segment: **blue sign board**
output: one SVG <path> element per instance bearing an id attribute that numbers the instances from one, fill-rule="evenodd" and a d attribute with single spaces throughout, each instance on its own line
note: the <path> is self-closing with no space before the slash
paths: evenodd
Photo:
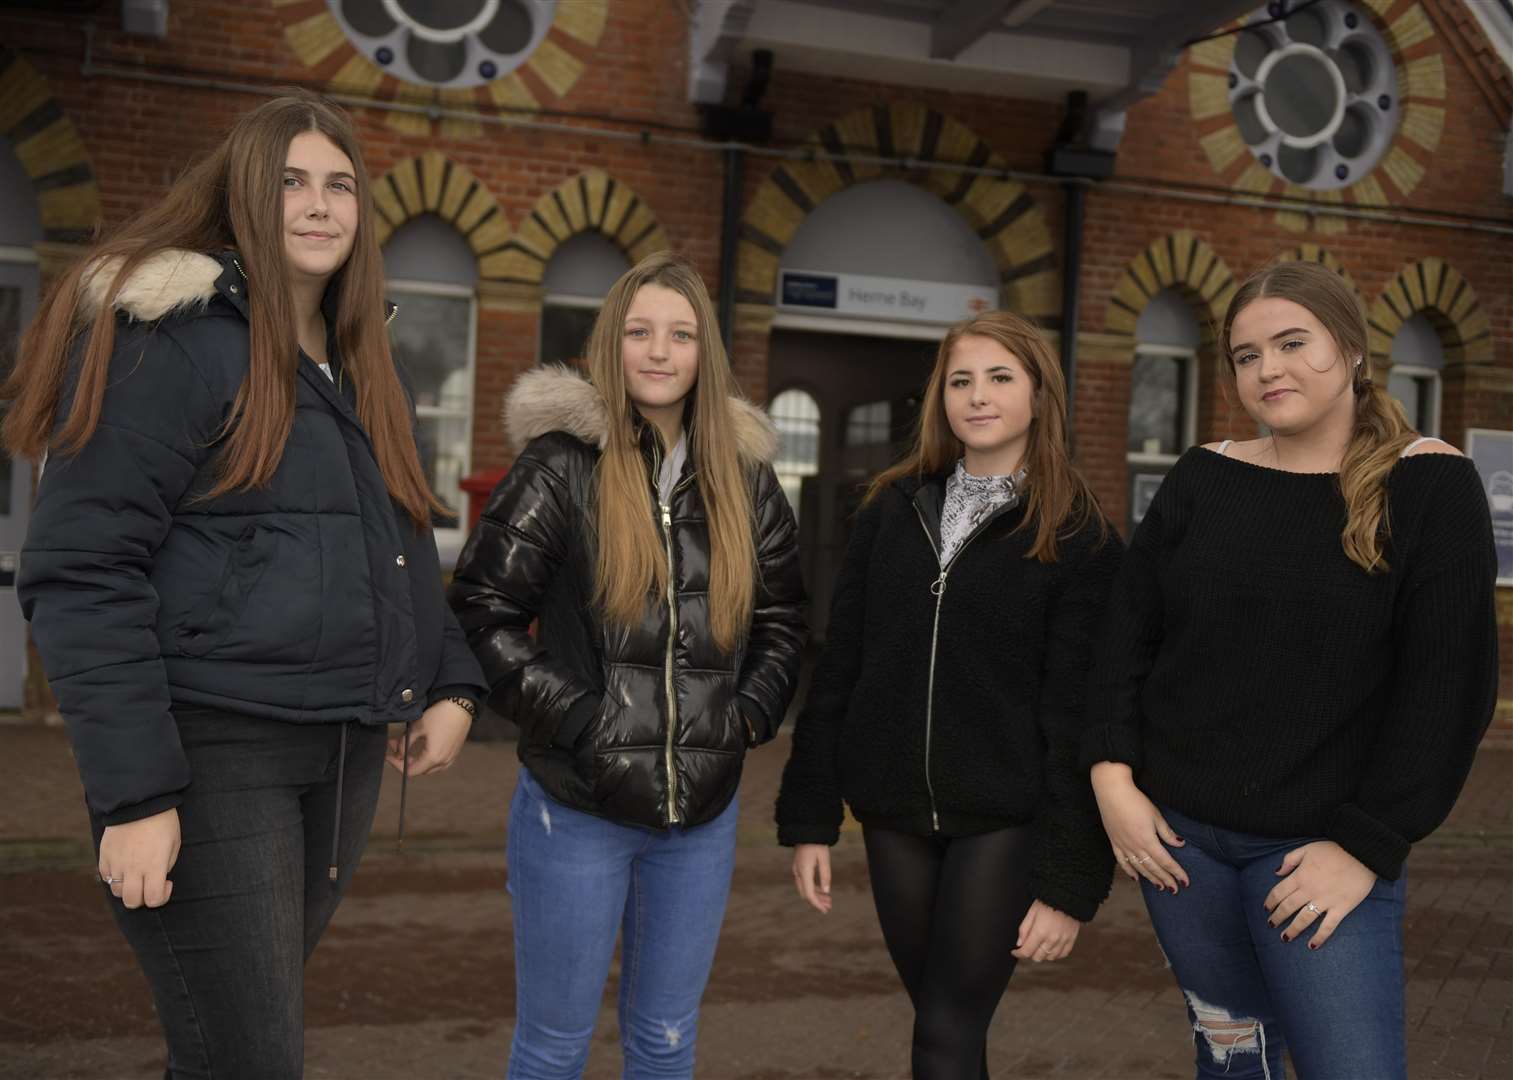
<path id="1" fill-rule="evenodd" d="M 837 276 L 825 274 L 787 272 L 782 273 L 782 305 L 808 307 L 833 310 L 837 307 L 839 284 Z"/>

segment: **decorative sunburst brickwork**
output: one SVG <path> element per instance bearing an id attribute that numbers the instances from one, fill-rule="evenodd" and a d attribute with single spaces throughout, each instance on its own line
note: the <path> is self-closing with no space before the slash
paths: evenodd
<path id="1" fill-rule="evenodd" d="M 1060 275 L 1052 235 L 1041 209 L 1022 184 L 1007 179 L 930 167 L 931 162 L 1006 169 L 1005 162 L 989 145 L 958 121 L 917 103 L 896 103 L 857 110 L 811 134 L 805 144 L 828 156 L 781 164 L 756 191 L 743 217 L 738 257 L 738 300 L 755 308 L 773 305 L 780 258 L 805 218 L 826 198 L 858 183 L 890 176 L 908 180 L 937 195 L 961 212 L 985 243 L 999 267 L 1003 305 L 1055 329 L 1060 321 Z M 907 160 L 909 167 L 884 166 L 870 159 L 881 157 Z"/>
<path id="2" fill-rule="evenodd" d="M 1214 328 L 1222 322 L 1225 309 L 1237 286 L 1231 270 L 1213 248 L 1189 230 L 1181 230 L 1154 241 L 1129 264 L 1112 293 L 1105 315 L 1105 329 L 1108 333 L 1129 336 L 1132 351 L 1138 320 L 1147 303 L 1158 293 L 1167 288 L 1175 289 L 1207 317 L 1198 319 L 1205 346 L 1211 344 Z"/>
<path id="3" fill-rule="evenodd" d="M 484 85 L 463 89 L 442 89 L 401 81 L 377 66 L 350 42 L 324 0 L 271 0 L 283 23 L 285 40 L 298 59 L 334 92 L 464 111 L 535 110 L 563 99 L 584 73 L 602 36 L 608 15 L 608 0 L 570 0 L 557 4 L 552 25 L 543 41 L 520 68 Z M 393 129 L 407 135 L 426 136 L 432 134 L 432 120 L 422 113 L 390 112 L 384 122 Z M 468 138 L 483 134 L 483 125 L 474 119 L 449 117 L 437 123 L 443 137 Z"/>
<path id="4" fill-rule="evenodd" d="M 601 170 L 591 170 L 570 178 L 543 196 L 514 229 L 488 188 L 468 170 L 431 149 L 418 157 L 401 162 L 374 184 L 374 202 L 378 212 L 380 244 L 409 219 L 429 212 L 443 218 L 461 233 L 478 259 L 479 277 L 485 281 L 539 286 L 546 264 L 560 244 L 580 232 L 598 231 L 612 241 L 634 261 L 669 246 L 667 235 L 648 205 L 626 185 Z"/>
<path id="5" fill-rule="evenodd" d="M 597 231 L 619 247 L 633 263 L 652 253 L 669 248 L 669 239 L 650 207 L 629 186 L 599 170 L 590 170 L 568 179 L 542 197 L 519 224 L 514 236 L 499 255 L 499 266 L 506 279 L 529 284 L 540 284 L 546 265 L 558 246 L 576 234 Z"/>
<path id="6" fill-rule="evenodd" d="M 1369 345 L 1374 369 L 1381 372 L 1389 368 L 1393 338 L 1404 323 L 1415 314 L 1423 313 L 1435 327 L 1443 346 L 1446 365 L 1490 365 L 1494 359 L 1493 339 L 1488 315 L 1471 284 L 1453 267 L 1439 258 L 1425 258 L 1403 267 L 1388 283 L 1371 308 L 1369 319 Z"/>
<path id="7" fill-rule="evenodd" d="M 75 126 L 54 99 L 43 76 L 16 52 L 0 47 L 0 134 L 10 142 L 13 152 L 32 181 L 37 200 L 45 243 L 76 244 L 88 240 L 101 218 L 101 201 L 90 156 Z"/>
<path id="8" fill-rule="evenodd" d="M 1201 144 L 1212 167 L 1225 184 L 1243 193 L 1285 196 L 1313 202 L 1381 207 L 1406 199 L 1423 180 L 1446 124 L 1446 81 L 1444 61 L 1432 24 L 1418 0 L 1360 0 L 1390 45 L 1402 118 L 1390 149 L 1374 169 L 1352 185 L 1337 190 L 1317 191 L 1285 183 L 1249 154 L 1229 102 L 1229 71 L 1237 42 L 1234 34 L 1202 43 L 1190 49 L 1191 65 L 1188 75 L 1189 107 Z M 1291 230 L 1337 233 L 1348 229 L 1346 218 L 1314 217 L 1299 211 L 1277 211 L 1276 221 Z"/>

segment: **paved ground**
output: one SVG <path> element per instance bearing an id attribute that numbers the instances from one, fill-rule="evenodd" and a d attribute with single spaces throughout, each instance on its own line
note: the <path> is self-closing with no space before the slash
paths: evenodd
<path id="1" fill-rule="evenodd" d="M 368 858 L 308 972 L 308 1076 L 346 1080 L 446 1080 L 502 1076 L 514 1008 L 509 910 L 503 871 L 504 814 L 517 774 L 512 744 L 472 744 L 454 771 L 411 785 L 410 839 L 403 857 L 392 850 L 398 783 L 388 783 Z M 787 743 L 782 740 L 753 756 L 743 787 L 741 847 L 730 909 L 703 1015 L 699 1075 L 712 1080 L 889 1080 L 907 1077 L 908 1008 L 884 951 L 871 907 L 859 838 L 851 833 L 836 850 L 835 912 L 823 918 L 801 907 L 791 889 L 786 853 L 772 844 L 771 804 Z M 4 797 L 0 799 L 0 1077 L 144 1080 L 161 1076 L 161 1048 L 144 982 L 111 922 L 92 874 L 81 796 L 66 743 L 57 730 L 4 725 Z M 1513 1078 L 1513 750 L 1485 749 L 1451 821 L 1411 856 L 1407 928 L 1410 1073 L 1414 1080 Z M 1065 964 L 1020 968 L 994 1026 L 990 1051 L 994 1077 L 1139 1079 L 1191 1077 L 1192 1052 L 1181 1000 L 1163 966 L 1135 890 L 1123 881 Z M 588 1077 L 602 1080 L 620 1075 L 611 982 Z"/>

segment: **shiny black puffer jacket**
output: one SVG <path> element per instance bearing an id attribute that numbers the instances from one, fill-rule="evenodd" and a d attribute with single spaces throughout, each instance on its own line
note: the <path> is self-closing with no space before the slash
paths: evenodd
<path id="1" fill-rule="evenodd" d="M 688 462 L 659 524 L 672 561 L 673 597 L 651 599 L 641 624 L 627 628 L 607 624 L 594 603 L 597 460 L 607 424 L 605 402 L 588 382 L 563 369 L 540 369 L 519 378 L 505 409 L 510 438 L 525 447 L 488 502 L 462 554 L 448 596 L 491 686 L 490 704 L 521 727 L 520 758 L 551 796 L 573 807 L 626 823 L 661 828 L 698 825 L 719 815 L 736 792 L 746 749 L 774 737 L 794 691 L 805 627 L 794 518 L 769 463 L 776 440 L 763 414 L 734 399 L 728 417 L 750 469 L 759 570 L 752 627 L 734 654 L 719 651 L 708 629 L 709 538 L 694 462 Z M 648 513 L 656 502 L 656 439 L 646 433 Z"/>

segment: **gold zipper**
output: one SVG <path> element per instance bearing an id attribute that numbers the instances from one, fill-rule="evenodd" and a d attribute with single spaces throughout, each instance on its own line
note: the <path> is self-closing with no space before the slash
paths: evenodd
<path id="1" fill-rule="evenodd" d="M 668 569 L 667 595 L 669 624 L 665 661 L 665 689 L 668 713 L 665 754 L 667 777 L 667 808 L 669 826 L 679 822 L 676 806 L 677 779 L 675 766 L 674 743 L 678 715 L 674 677 L 674 662 L 678 623 L 674 560 L 671 532 L 671 506 L 664 502 L 660 507 L 667 555 Z"/>

